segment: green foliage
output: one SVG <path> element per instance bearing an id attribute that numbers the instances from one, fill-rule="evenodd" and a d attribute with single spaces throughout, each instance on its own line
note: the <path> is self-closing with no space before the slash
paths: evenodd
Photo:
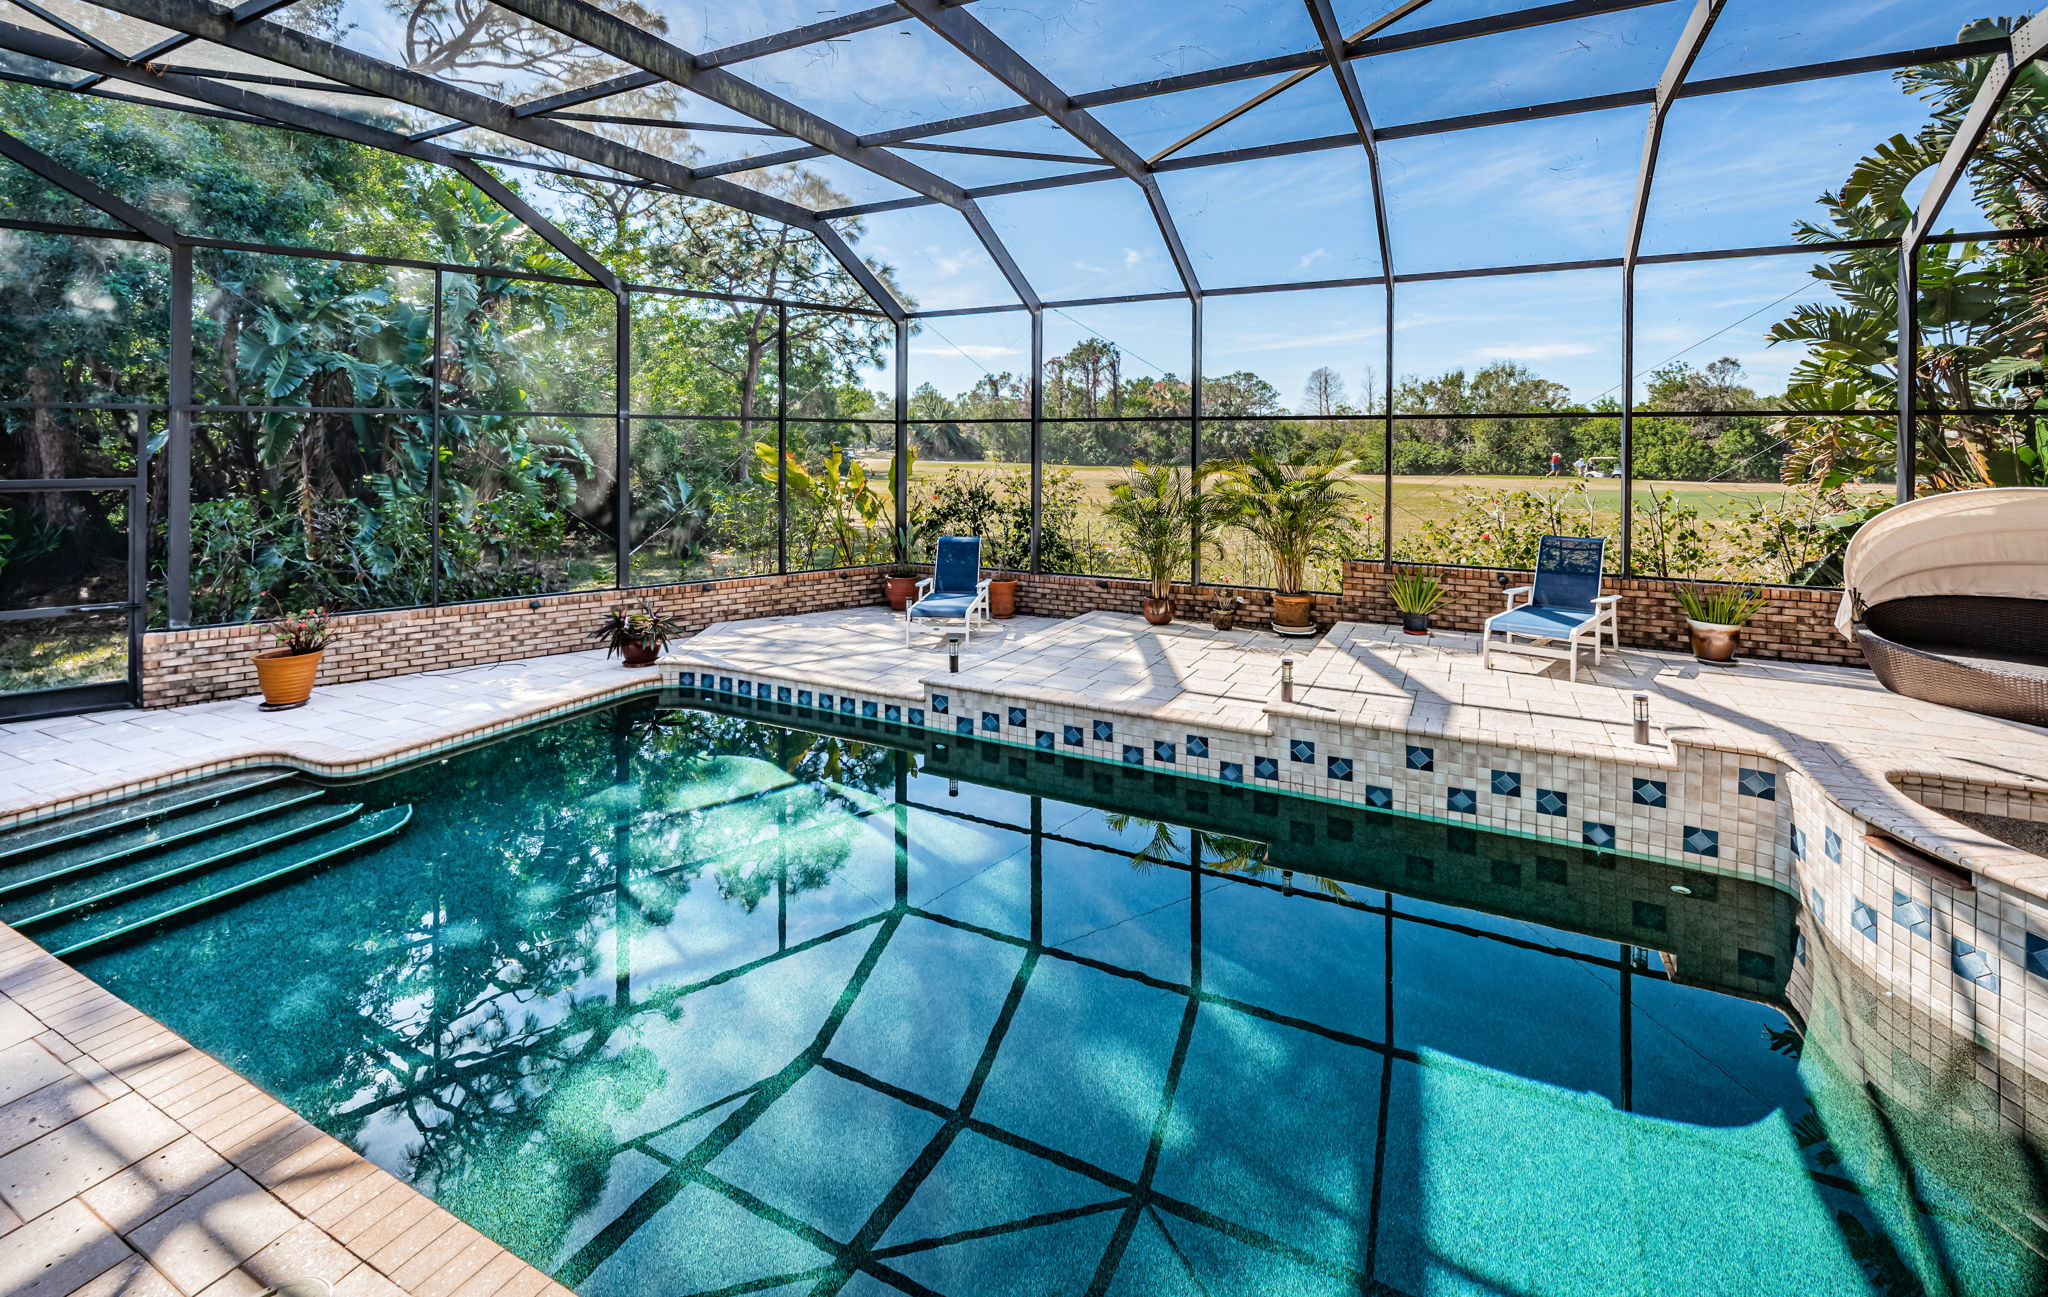
<path id="1" fill-rule="evenodd" d="M 1306 571 L 1316 560 L 1342 556 L 1333 554 L 1353 508 L 1345 489 L 1345 477 L 1354 467 L 1346 461 L 1327 461 L 1303 466 L 1289 465 L 1263 452 L 1256 452 L 1243 461 L 1229 466 L 1219 479 L 1217 492 L 1231 524 L 1245 532 L 1266 550 L 1272 561 L 1275 589 L 1282 594 L 1298 594 L 1303 589 Z"/>
<path id="2" fill-rule="evenodd" d="M 1214 464 L 1192 471 L 1165 465 L 1153 465 L 1141 460 L 1131 465 L 1120 482 L 1113 486 L 1103 514 L 1120 541 L 1129 550 L 1151 584 L 1153 599 L 1168 600 L 1174 579 L 1188 569 L 1193 557 L 1209 548 L 1214 532 L 1231 518 L 1233 509 L 1230 498 L 1202 488 L 1218 471 Z"/>
<path id="3" fill-rule="evenodd" d="M 1401 613 L 1426 616 L 1449 599 L 1449 595 L 1438 578 L 1429 572 L 1404 568 L 1396 573 L 1389 585 L 1390 598 Z"/>
<path id="4" fill-rule="evenodd" d="M 939 476 L 913 493 L 912 508 L 923 520 L 923 534 L 927 539 L 945 535 L 979 536 L 984 540 L 983 559 L 985 566 L 1018 570 L 1027 567 L 1030 555 L 1030 473 L 1015 466 L 994 473 L 960 470 Z M 1041 563 L 1048 572 L 1086 572 L 1098 570 L 1105 555 L 1084 533 L 1083 518 L 1088 505 L 1071 471 L 1050 465 L 1043 471 L 1039 542 Z"/>
<path id="5" fill-rule="evenodd" d="M 325 608 L 308 608 L 300 610 L 282 609 L 266 623 L 265 629 L 275 643 L 289 655 L 297 656 L 320 652 L 329 644 L 332 634 L 332 618 Z"/>
<path id="6" fill-rule="evenodd" d="M 1733 626 L 1742 624 L 1762 609 L 1768 601 L 1760 591 L 1736 586 L 1708 586 L 1690 583 L 1674 587 L 1674 597 L 1691 621 L 1712 625 Z"/>
<path id="7" fill-rule="evenodd" d="M 608 657 L 618 655 L 629 647 L 658 652 L 683 633 L 685 628 L 681 622 L 661 612 L 650 599 L 643 598 L 635 602 L 617 604 L 608 608 L 598 626 L 590 632 L 590 637 L 606 643 Z"/>

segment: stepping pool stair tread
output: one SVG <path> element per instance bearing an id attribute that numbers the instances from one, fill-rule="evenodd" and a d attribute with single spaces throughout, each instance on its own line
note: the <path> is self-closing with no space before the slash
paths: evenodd
<path id="1" fill-rule="evenodd" d="M 130 827 L 174 812 L 193 808 L 295 778 L 293 771 L 261 767 L 214 777 L 203 778 L 152 792 L 142 793 L 50 820 L 44 820 L 0 834 L 0 869 L 19 855 L 50 850 L 96 834 L 110 827 Z"/>
<path id="2" fill-rule="evenodd" d="M 301 873 L 398 832 L 410 820 L 410 805 L 364 813 L 363 804 L 329 801 L 324 790 L 276 771 L 182 788 L 145 802 L 143 822 L 114 818 L 97 809 L 0 838 L 0 920 L 32 935 L 52 953 L 70 954 L 230 898 L 289 875 Z"/>

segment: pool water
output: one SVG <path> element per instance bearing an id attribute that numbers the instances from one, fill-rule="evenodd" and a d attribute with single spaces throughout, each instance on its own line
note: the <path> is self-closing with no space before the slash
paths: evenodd
<path id="1" fill-rule="evenodd" d="M 1789 982 L 1810 975 L 1793 898 L 1754 882 L 1246 789 L 761 704 L 616 705 L 340 790 L 352 805 L 413 808 L 402 831 L 323 868 L 79 959 L 83 969 L 510 1248 L 589 1297 L 701 1294 L 1675 1294 L 2039 1293 L 2040 1260 L 1989 1219 L 1982 1194 L 1915 1156 L 1854 1065 L 1787 1018 Z"/>

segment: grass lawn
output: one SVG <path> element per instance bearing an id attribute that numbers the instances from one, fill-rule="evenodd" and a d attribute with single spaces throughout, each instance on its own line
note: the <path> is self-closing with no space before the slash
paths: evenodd
<path id="1" fill-rule="evenodd" d="M 18 622 L 0 626 L 0 693 L 14 693 L 124 680 L 128 671 L 128 642 L 125 618 L 116 627 L 82 624 L 79 618 Z"/>

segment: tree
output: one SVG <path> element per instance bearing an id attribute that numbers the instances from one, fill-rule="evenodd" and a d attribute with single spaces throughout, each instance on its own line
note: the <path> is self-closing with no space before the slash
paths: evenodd
<path id="1" fill-rule="evenodd" d="M 1332 419 L 1344 410 L 1345 402 L 1345 383 L 1336 370 L 1323 365 L 1309 373 L 1304 390 L 1302 413 L 1324 420 Z"/>

